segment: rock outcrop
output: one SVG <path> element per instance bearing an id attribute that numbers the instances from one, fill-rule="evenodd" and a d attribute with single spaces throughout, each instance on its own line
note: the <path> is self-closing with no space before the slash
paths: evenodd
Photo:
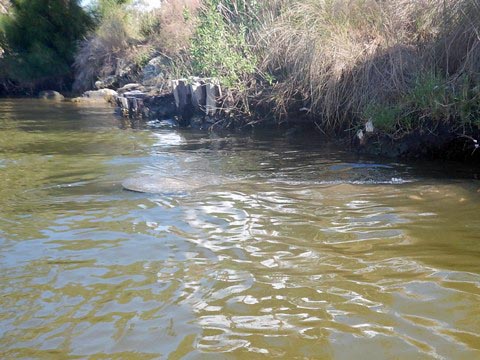
<path id="1" fill-rule="evenodd" d="M 159 120 L 175 118 L 181 126 L 190 126 L 198 128 L 202 128 L 206 124 L 211 123 L 211 117 L 218 113 L 218 100 L 222 94 L 219 82 L 215 79 L 191 77 L 186 79 L 179 79 L 170 81 L 167 87 L 150 86 L 134 83 L 126 85 L 119 89 L 116 98 L 116 103 L 124 116 L 131 118 L 143 118 L 149 120 Z"/>
<path id="2" fill-rule="evenodd" d="M 56 91 L 51 90 L 47 90 L 45 91 L 41 91 L 38 96 L 41 99 L 51 100 L 58 101 L 62 101 L 64 100 L 64 96 L 58 92 Z"/>
<path id="3" fill-rule="evenodd" d="M 117 91 L 110 89 L 101 89 L 99 90 L 93 90 L 84 92 L 81 97 L 73 98 L 71 102 L 80 103 L 105 103 L 105 102 L 114 104 L 117 96 Z"/>
<path id="4" fill-rule="evenodd" d="M 147 64 L 142 71 L 142 83 L 148 86 L 161 86 L 167 81 L 169 76 L 168 72 L 171 67 L 171 61 L 162 56 L 158 56 L 150 60 Z"/>

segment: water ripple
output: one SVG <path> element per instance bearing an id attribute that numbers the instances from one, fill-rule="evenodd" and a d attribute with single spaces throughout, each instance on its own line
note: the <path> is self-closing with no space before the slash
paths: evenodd
<path id="1" fill-rule="evenodd" d="M 381 164 L 355 159 L 339 152 L 291 144 L 281 138 L 256 138 L 240 135 L 225 137 L 178 131 L 92 131 L 118 121 L 100 112 L 94 123 L 89 111 L 69 107 L 73 122 L 62 119 L 62 105 L 54 110 L 55 123 L 39 119 L 36 124 L 31 109 L 23 109 L 25 120 L 3 120 L 0 147 L 9 157 L 0 158 L 0 177 L 5 185 L 0 192 L 0 254 L 3 285 L 0 289 L 0 358 L 119 358 L 123 359 L 194 358 L 371 358 L 474 359 L 480 356 L 479 201 L 478 182 L 425 177 L 419 167 L 388 163 Z M 189 193 L 137 194 L 121 190 L 122 180 L 135 174 L 156 174 L 160 173 L 186 180 L 219 176 L 219 181 Z M 12 115 L 11 103 L 0 104 L 0 118 Z M 39 105 L 37 113 L 48 111 Z"/>

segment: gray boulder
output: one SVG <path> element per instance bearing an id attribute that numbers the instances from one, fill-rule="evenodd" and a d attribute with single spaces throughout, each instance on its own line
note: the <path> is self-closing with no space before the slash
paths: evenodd
<path id="1" fill-rule="evenodd" d="M 118 94 L 123 94 L 134 91 L 139 91 L 143 92 L 145 89 L 146 88 L 142 85 L 137 83 L 129 83 L 118 89 L 117 90 Z"/>
<path id="2" fill-rule="evenodd" d="M 142 79 L 142 83 L 149 85 L 157 85 L 163 81 L 168 78 L 168 71 L 170 60 L 169 60 L 162 56 L 158 56 L 150 60 L 147 64 L 143 69 Z"/>
<path id="3" fill-rule="evenodd" d="M 127 92 L 122 95 L 116 97 L 116 102 L 119 107 L 122 114 L 131 118 L 135 118 L 142 117 L 144 113 L 145 108 L 144 103 L 144 99 L 148 98 L 148 95 L 138 90 Z"/>
<path id="4" fill-rule="evenodd" d="M 104 100 L 108 100 L 117 96 L 117 92 L 115 90 L 109 89 L 99 89 L 101 90 L 96 90 L 86 91 L 83 95 L 83 97 L 86 97 L 92 99 Z"/>
<path id="5" fill-rule="evenodd" d="M 48 91 L 43 91 L 39 93 L 38 97 L 41 99 L 44 99 L 58 101 L 62 101 L 64 100 L 64 96 L 58 92 L 56 91 L 50 90 L 46 90 Z"/>
<path id="6" fill-rule="evenodd" d="M 117 92 L 111 89 L 102 89 L 98 90 L 87 91 L 81 96 L 83 97 L 79 97 L 72 99 L 72 102 L 84 104 L 95 103 L 109 103 L 114 104 L 117 96 Z"/>
<path id="7" fill-rule="evenodd" d="M 123 96 L 128 98 L 131 97 L 140 99 L 144 99 L 148 97 L 149 95 L 145 93 L 140 90 L 134 90 L 123 93 Z"/>
<path id="8" fill-rule="evenodd" d="M 95 87 L 98 89 L 110 88 L 114 88 L 116 85 L 118 81 L 116 77 L 112 75 L 113 76 L 108 76 L 95 82 Z"/>

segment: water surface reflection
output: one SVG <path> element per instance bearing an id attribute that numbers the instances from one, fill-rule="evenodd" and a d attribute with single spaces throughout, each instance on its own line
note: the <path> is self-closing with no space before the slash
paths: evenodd
<path id="1" fill-rule="evenodd" d="M 97 109 L 23 101 L 1 101 L 0 106 L 0 248 L 2 281 L 0 307 L 0 352 L 3 358 L 242 358 L 420 358 L 470 359 L 480 357 L 480 258 L 479 182 L 474 177 L 475 169 L 461 169 L 449 176 L 440 165 L 427 167 L 359 158 L 306 139 L 291 142 L 271 134 L 217 136 L 193 132 L 124 129 L 109 109 Z M 193 191 L 182 193 L 140 194 L 121 190 L 121 180 L 139 174 L 164 174 L 203 183 Z"/>

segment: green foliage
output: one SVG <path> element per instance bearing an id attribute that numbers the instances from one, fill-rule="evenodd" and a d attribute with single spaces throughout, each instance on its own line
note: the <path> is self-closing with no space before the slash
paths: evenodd
<path id="1" fill-rule="evenodd" d="M 148 13 L 141 17 L 140 22 L 140 26 L 139 30 L 140 34 L 143 38 L 147 38 L 152 37 L 158 34 L 161 30 L 162 25 L 161 18 L 156 12 Z"/>
<path id="2" fill-rule="evenodd" d="M 191 21 L 192 15 L 190 11 L 187 7 L 184 7 L 182 11 L 182 15 L 185 22 L 188 22 L 190 19 Z"/>
<path id="3" fill-rule="evenodd" d="M 92 24 L 91 17 L 73 0 L 18 0 L 12 3 L 12 7 L 9 15 L 3 18 L 1 30 L 2 46 L 5 50 L 4 64 L 6 77 L 20 85 L 32 88 L 46 86 L 55 86 L 59 87 L 70 81 L 72 73 L 71 68 L 73 61 L 76 43 Z"/>
<path id="4" fill-rule="evenodd" d="M 154 50 L 150 48 L 146 47 L 147 48 L 142 49 L 142 51 L 138 51 L 134 54 L 133 59 L 135 65 L 141 68 L 142 68 L 148 64 L 148 63 L 151 59 L 151 54 L 154 53 Z"/>
<path id="5" fill-rule="evenodd" d="M 367 119 L 371 119 L 374 125 L 374 127 L 381 131 L 389 133 L 394 132 L 399 122 L 401 114 L 401 109 L 396 106 L 392 106 L 377 104 L 370 104 L 365 110 L 363 118 Z"/>
<path id="6" fill-rule="evenodd" d="M 75 57 L 74 67 L 75 69 L 75 81 L 73 85 L 73 89 L 76 93 L 91 89 L 96 81 L 100 78 L 107 77 L 119 72 L 124 72 L 126 67 L 130 64 L 136 65 L 148 62 L 145 58 L 145 53 L 149 50 L 139 52 L 135 45 L 141 37 L 139 29 L 140 22 L 136 21 L 135 14 L 131 11 L 126 11 L 125 7 L 118 0 L 106 0 L 98 4 L 101 14 L 95 31 L 91 33 L 89 37 L 80 42 Z"/>
<path id="7" fill-rule="evenodd" d="M 430 73 L 424 73 L 417 76 L 407 96 L 396 98 L 393 105 L 387 105 L 375 102 L 366 107 L 362 115 L 362 120 L 371 119 L 376 129 L 390 135 L 394 134 L 399 137 L 415 130 L 423 131 L 427 129 L 432 133 L 440 123 L 448 124 L 452 131 L 459 131 L 467 129 L 480 129 L 480 86 L 475 86 L 476 82 L 470 79 L 468 75 L 463 75 L 448 83 L 440 76 Z"/>
<path id="8" fill-rule="evenodd" d="M 247 29 L 245 25 L 233 26 L 217 9 L 218 1 L 211 0 L 206 8 L 200 15 L 200 22 L 193 37 L 190 52 L 192 59 L 193 70 L 199 75 L 219 78 L 222 83 L 228 87 L 242 88 L 242 81 L 246 76 L 255 73 L 257 60 L 246 41 L 246 33 Z"/>
<path id="9" fill-rule="evenodd" d="M 253 0 L 227 0 L 225 1 L 212 1 L 217 7 L 225 9 L 224 15 L 228 20 L 229 22 L 238 26 L 242 26 L 246 28 L 247 32 L 253 32 L 263 25 L 264 25 L 258 16 L 263 9 L 269 6 L 266 1 L 262 6 L 259 1 Z"/>
<path id="10" fill-rule="evenodd" d="M 109 15 L 112 11 L 116 11 L 117 9 L 121 8 L 121 6 L 126 4 L 130 2 L 130 0 L 97 0 L 96 4 L 95 5 L 94 11 L 100 19 L 100 20 L 104 17 Z"/>
<path id="11" fill-rule="evenodd" d="M 425 116 L 432 120 L 444 120 L 448 119 L 448 98 L 446 82 L 442 77 L 434 73 L 430 73 L 423 73 L 416 78 L 414 85 L 409 95 L 407 96 L 406 101 L 411 104 L 412 108 L 418 111 L 420 117 Z"/>
<path id="12" fill-rule="evenodd" d="M 475 81 L 471 80 L 468 76 L 464 75 L 459 77 L 452 87 L 452 102 L 453 110 L 463 126 L 469 126 L 480 127 L 480 85 L 475 85 Z"/>

